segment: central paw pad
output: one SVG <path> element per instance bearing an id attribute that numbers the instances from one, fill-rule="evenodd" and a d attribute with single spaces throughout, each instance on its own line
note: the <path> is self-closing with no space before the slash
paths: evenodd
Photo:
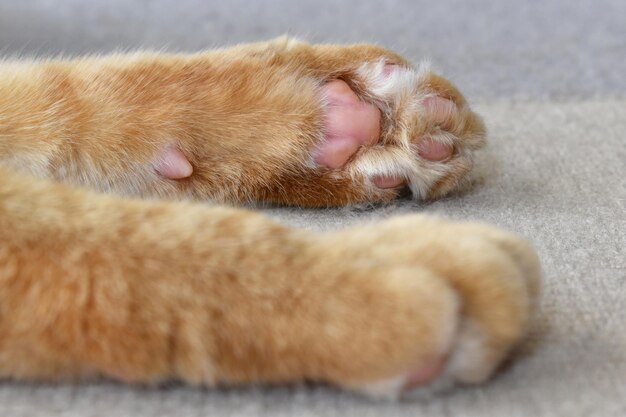
<path id="1" fill-rule="evenodd" d="M 323 87 L 323 92 L 326 101 L 325 122 L 325 139 L 318 150 L 315 159 L 316 163 L 329 168 L 340 168 L 363 146 L 370 146 L 376 144 L 380 137 L 381 112 L 375 105 L 361 101 L 345 82 L 340 80 L 335 80 L 330 82 Z"/>

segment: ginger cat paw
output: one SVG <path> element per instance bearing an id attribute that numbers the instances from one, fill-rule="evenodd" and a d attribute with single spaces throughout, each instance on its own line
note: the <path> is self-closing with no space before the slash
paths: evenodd
<path id="1" fill-rule="evenodd" d="M 416 68 L 391 51 L 371 45 L 338 46 L 334 45 L 310 45 L 279 40 L 268 44 L 264 54 L 255 49 L 254 57 L 282 74 L 282 82 L 277 82 L 274 92 L 284 89 L 294 102 L 278 111 L 279 101 L 274 102 L 275 110 L 285 114 L 283 122 L 300 123 L 301 130 L 296 134 L 278 126 L 267 146 L 280 150 L 284 156 L 276 156 L 276 163 L 271 166 L 271 179 L 267 175 L 268 166 L 254 174 L 255 178 L 266 177 L 255 198 L 257 200 L 306 206 L 336 206 L 359 203 L 388 201 L 396 197 L 404 186 L 409 187 L 415 198 L 436 198 L 448 193 L 460 184 L 473 165 L 473 152 L 484 144 L 486 131 L 482 119 L 472 111 L 463 96 L 450 82 L 434 73 L 424 64 Z M 317 94 L 319 114 L 309 107 Z M 307 82 L 317 83 L 313 96 Z M 289 155 L 284 154 L 286 146 L 292 149 Z"/>
<path id="2" fill-rule="evenodd" d="M 315 163 L 330 170 L 330 174 L 350 176 L 354 187 L 362 187 L 372 200 L 389 198 L 394 192 L 385 193 L 381 190 L 395 190 L 404 185 L 408 186 L 416 198 L 430 198 L 442 196 L 452 190 L 472 167 L 472 151 L 483 145 L 485 129 L 479 117 L 473 113 L 460 93 L 447 81 L 431 72 L 425 67 L 416 70 L 398 65 L 386 64 L 384 60 L 364 64 L 357 69 L 355 79 L 347 79 L 360 93 L 361 99 L 344 80 L 332 80 L 323 87 L 325 102 L 325 138 L 315 151 Z"/>
<path id="3" fill-rule="evenodd" d="M 340 232 L 330 236 L 345 245 L 334 256 L 343 259 L 355 258 L 357 266 L 351 279 L 358 286 L 347 300 L 354 303 L 348 314 L 337 315 L 336 321 L 340 322 L 346 317 L 353 322 L 345 323 L 346 339 L 336 346 L 336 351 L 332 364 L 342 370 L 329 378 L 342 386 L 374 396 L 393 397 L 407 394 L 415 388 L 442 382 L 476 383 L 487 380 L 526 333 L 538 293 L 540 274 L 538 258 L 527 242 L 512 234 L 484 225 L 450 223 L 431 217 L 413 216 L 394 219 L 384 223 Z M 341 324 L 334 323 L 334 337 L 340 337 Z"/>
<path id="4" fill-rule="evenodd" d="M 421 215 L 399 217 L 384 222 L 325 233 L 291 229 L 250 211 L 197 205 L 124 200 L 94 194 L 1 171 L 6 185 L 0 192 L 0 219 L 6 219 L 0 235 L 7 242 L 0 255 L 7 279 L 0 281 L 0 301 L 8 306 L 0 326 L 5 334 L 0 363 L 0 376 L 27 379 L 74 377 L 101 374 L 136 383 L 178 379 L 197 384 L 287 383 L 307 379 L 326 382 L 373 396 L 397 397 L 423 385 L 447 380 L 473 384 L 487 379 L 526 334 L 538 295 L 540 268 L 536 254 L 527 242 L 512 234 L 486 225 L 452 222 Z"/>

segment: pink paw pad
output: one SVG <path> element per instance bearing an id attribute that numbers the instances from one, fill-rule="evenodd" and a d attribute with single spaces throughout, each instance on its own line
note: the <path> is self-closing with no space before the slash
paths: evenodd
<path id="1" fill-rule="evenodd" d="M 454 149 L 452 145 L 444 143 L 438 142 L 428 137 L 424 137 L 421 141 L 417 146 L 418 155 L 427 160 L 435 162 L 442 162 L 450 159 L 453 153 Z"/>
<path id="2" fill-rule="evenodd" d="M 421 366 L 413 370 L 409 374 L 403 387 L 404 391 L 409 391 L 419 386 L 427 384 L 437 378 L 443 370 L 445 366 L 445 359 L 436 359 L 427 364 Z"/>
<path id="3" fill-rule="evenodd" d="M 325 138 L 314 153 L 314 160 L 318 165 L 332 169 L 342 168 L 361 148 L 374 145 L 379 141 L 381 132 L 381 112 L 375 105 L 360 100 L 347 83 L 341 80 L 334 80 L 321 87 L 326 100 L 325 117 Z M 427 119 L 434 127 L 445 124 L 456 117 L 458 110 L 455 103 L 445 98 L 438 96 L 428 96 L 421 103 Z M 452 158 L 454 147 L 450 144 L 437 141 L 435 136 L 425 136 L 418 140 L 416 153 L 425 160 L 435 162 L 444 162 Z M 395 176 L 376 176 L 372 178 L 373 184 L 380 188 L 395 188 L 404 184 L 406 179 Z M 390 77 L 400 66 L 389 64 L 383 68 L 383 76 Z"/>
<path id="4" fill-rule="evenodd" d="M 154 168 L 157 173 L 168 179 L 174 180 L 178 180 L 190 177 L 193 172 L 193 167 L 184 154 L 175 145 L 167 145 L 165 148 L 153 163 Z"/>
<path id="5" fill-rule="evenodd" d="M 345 165 L 348 161 L 358 150 L 362 146 L 375 144 L 379 140 L 381 114 L 379 109 L 374 105 L 361 101 L 344 81 L 336 80 L 330 82 L 323 87 L 323 92 L 327 100 L 325 119 L 325 139 L 318 149 L 314 159 L 317 164 L 330 168 L 339 168 Z"/>
<path id="6" fill-rule="evenodd" d="M 435 124 L 444 124 L 452 118 L 456 116 L 458 110 L 456 104 L 452 101 L 439 96 L 429 96 L 422 101 L 422 104 L 430 120 Z"/>

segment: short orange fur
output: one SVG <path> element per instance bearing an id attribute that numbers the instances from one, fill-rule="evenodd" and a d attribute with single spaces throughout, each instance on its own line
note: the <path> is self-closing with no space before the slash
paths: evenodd
<path id="1" fill-rule="evenodd" d="M 311 151 L 323 136 L 321 84 L 341 77 L 365 100 L 377 101 L 356 71 L 365 62 L 382 61 L 408 67 L 408 61 L 376 45 L 312 45 L 284 39 L 191 55 L 145 53 L 65 60 L 0 62 L 0 376 L 21 379 L 74 378 L 102 374 L 135 383 L 179 379 L 192 383 L 286 382 L 313 378 L 371 394 L 370 384 L 398 376 L 409 368 L 438 356 L 451 361 L 468 327 L 480 326 L 484 350 L 478 360 L 456 366 L 450 371 L 456 381 L 484 381 L 526 333 L 538 287 L 539 270 L 536 255 L 524 240 L 487 226 L 452 223 L 423 216 L 411 216 L 326 234 L 291 229 L 250 211 L 183 202 L 141 201 L 127 197 L 147 197 L 235 204 L 260 202 L 312 206 L 332 206 L 394 199 L 399 189 L 375 189 L 362 176 L 309 166 Z M 152 162 L 166 145 L 178 146 L 195 168 L 191 178 L 170 181 L 155 173 Z M 428 194 L 439 197 L 455 187 L 472 165 L 464 163 L 437 180 Z M 466 103 L 458 91 L 442 77 L 429 75 L 431 87 L 461 105 Z M 485 128 L 478 117 L 468 112 L 463 135 L 483 138 Z M 383 121 L 388 143 L 394 144 L 392 117 Z M 98 194 L 75 186 L 116 195 Z"/>

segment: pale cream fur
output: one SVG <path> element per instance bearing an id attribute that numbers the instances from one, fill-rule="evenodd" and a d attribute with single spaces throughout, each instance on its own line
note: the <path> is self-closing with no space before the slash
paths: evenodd
<path id="1" fill-rule="evenodd" d="M 315 45 L 285 38 L 192 55 L 144 53 L 65 60 L 0 62 L 0 376 L 19 379 L 59 379 L 101 374 L 131 382 L 152 382 L 178 378 L 193 384 L 278 383 L 307 379 L 323 381 L 373 395 L 393 397 L 403 392 L 413 370 L 439 359 L 448 363 L 440 375 L 469 384 L 486 380 L 527 332 L 540 277 L 538 258 L 525 240 L 486 225 L 458 224 L 418 214 L 325 234 L 290 229 L 251 211 L 190 203 L 125 199 L 118 195 L 234 203 L 273 203 L 324 206 L 390 200 L 399 189 L 377 189 L 370 179 L 378 174 L 404 176 L 416 197 L 436 197 L 455 188 L 472 166 L 472 151 L 483 144 L 484 126 L 454 86 L 422 66 L 416 70 L 396 54 L 372 45 Z M 323 82 L 340 77 L 364 100 L 378 105 L 384 117 L 381 145 L 361 150 L 344 168 L 332 170 L 314 166 L 310 155 L 323 138 Z M 192 162 L 193 176 L 182 180 L 167 180 L 154 171 L 154 162 L 166 146 L 175 146 Z M 421 100 L 432 95 L 445 96 L 459 107 L 440 131 L 422 116 Z M 453 159 L 435 164 L 416 157 L 414 140 L 426 134 L 455 146 Z M 395 67 L 390 77 L 383 79 L 386 64 Z M 72 187 L 83 186 L 118 197 Z"/>

